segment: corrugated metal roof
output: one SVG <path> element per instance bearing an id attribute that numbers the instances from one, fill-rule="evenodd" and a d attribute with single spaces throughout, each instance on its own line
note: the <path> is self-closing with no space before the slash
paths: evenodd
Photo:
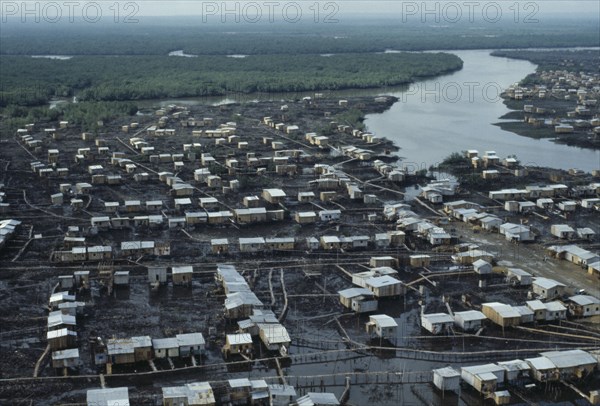
<path id="1" fill-rule="evenodd" d="M 237 323 L 240 330 L 243 331 L 248 329 L 255 325 L 255 324 L 252 320 L 248 319 L 243 320 L 237 322 Z"/>
<path id="2" fill-rule="evenodd" d="M 64 292 L 59 292 L 55 293 L 50 296 L 49 303 L 51 303 L 59 301 L 75 301 L 75 298 L 76 299 L 74 295 L 70 295 L 68 291 L 62 291 Z"/>
<path id="3" fill-rule="evenodd" d="M 553 312 L 567 311 L 565 310 L 567 310 L 565 306 L 561 303 L 558 301 L 553 301 L 545 304 L 546 310 Z"/>
<path id="4" fill-rule="evenodd" d="M 247 283 L 245 281 L 241 282 L 233 282 L 225 281 L 224 284 L 227 290 L 228 294 L 232 294 L 238 292 L 250 292 L 251 290 Z"/>
<path id="5" fill-rule="evenodd" d="M 491 308 L 503 318 L 512 318 L 521 317 L 521 314 L 515 309 L 509 305 L 496 302 L 491 302 L 482 304 L 482 307 L 486 306 Z"/>
<path id="6" fill-rule="evenodd" d="M 454 319 L 449 315 L 445 313 L 435 313 L 433 314 L 423 314 L 422 313 L 421 318 L 427 320 L 432 324 L 447 323 L 453 323 Z"/>
<path id="7" fill-rule="evenodd" d="M 265 312 L 265 314 L 256 314 L 256 310 L 254 310 L 254 314 L 249 317 L 250 320 L 254 323 L 278 323 L 278 319 L 276 317 L 272 312 L 268 311 Z"/>
<path id="8" fill-rule="evenodd" d="M 250 380 L 246 378 L 239 378 L 237 379 L 232 379 L 228 380 L 230 387 L 233 388 L 250 387 L 252 386 Z"/>
<path id="9" fill-rule="evenodd" d="M 391 317 L 387 315 L 371 315 L 372 316 L 369 316 L 370 321 L 374 322 L 378 325 L 383 328 L 397 327 L 398 325 L 396 321 Z"/>
<path id="10" fill-rule="evenodd" d="M 52 328 L 63 324 L 65 325 L 69 325 L 76 326 L 76 320 L 75 316 L 67 315 L 64 314 L 60 311 L 56 311 L 50 313 L 48 317 L 47 324 L 48 328 Z"/>
<path id="11" fill-rule="evenodd" d="M 265 323 L 260 323 L 256 325 L 258 326 L 261 334 L 267 342 L 266 344 L 273 344 L 288 343 L 292 341 L 286 329 L 283 325 L 275 323 L 263 324 Z"/>
<path id="12" fill-rule="evenodd" d="M 125 338 L 121 339 L 107 339 L 107 353 L 110 355 L 129 354 L 133 354 L 135 348 L 133 340 L 130 338 Z"/>
<path id="13" fill-rule="evenodd" d="M 522 360 L 518 359 L 515 360 L 513 360 L 500 362 L 496 363 L 508 371 L 513 371 L 528 370 L 530 369 L 530 365 L 526 362 Z"/>
<path id="14" fill-rule="evenodd" d="M 68 330 L 69 329 L 65 328 L 62 329 L 50 331 L 47 332 L 47 340 L 49 340 L 69 335 L 75 336 L 76 338 L 77 334 L 77 333 L 73 331 Z"/>
<path id="15" fill-rule="evenodd" d="M 514 306 L 513 309 L 514 309 L 522 316 L 532 316 L 534 315 L 534 311 L 529 308 L 530 307 L 524 306 Z"/>
<path id="16" fill-rule="evenodd" d="M 461 370 L 469 373 L 473 375 L 477 375 L 481 376 L 482 374 L 503 372 L 504 368 L 492 363 L 489 364 L 477 365 L 465 367 L 461 367 Z"/>
<path id="17" fill-rule="evenodd" d="M 263 304 L 252 291 L 244 291 L 242 292 L 237 292 L 228 294 L 225 300 L 225 309 L 232 309 L 244 305 L 258 306 L 262 306 Z"/>
<path id="18" fill-rule="evenodd" d="M 508 268 L 507 271 L 510 274 L 518 276 L 531 276 L 531 274 L 527 272 L 522 269 L 518 268 Z"/>
<path id="19" fill-rule="evenodd" d="M 547 290 L 550 289 L 557 287 L 565 287 L 565 285 L 559 282 L 552 279 L 547 278 L 537 277 L 536 279 L 535 277 L 533 283 L 538 286 Z"/>
<path id="20" fill-rule="evenodd" d="M 494 373 L 490 372 L 483 372 L 485 373 L 480 373 L 476 375 L 483 381 L 494 381 L 498 379 L 498 378 Z"/>
<path id="21" fill-rule="evenodd" d="M 309 392 L 304 396 L 297 399 L 296 403 L 300 406 L 328 405 L 338 405 L 340 404 L 336 397 L 333 393 L 321 393 Z"/>
<path id="22" fill-rule="evenodd" d="M 179 347 L 177 338 L 171 337 L 169 338 L 164 338 L 152 339 L 152 342 L 154 349 L 168 349 L 177 348 Z"/>
<path id="23" fill-rule="evenodd" d="M 552 361 L 551 361 L 547 358 L 543 356 L 539 356 L 541 357 L 531 358 L 526 358 L 525 361 L 529 364 L 530 364 L 533 369 L 540 370 L 542 371 L 545 370 L 555 369 L 556 367 Z"/>
<path id="24" fill-rule="evenodd" d="M 180 266 L 176 267 L 172 267 L 172 275 L 181 274 L 193 273 L 193 266 Z"/>
<path id="25" fill-rule="evenodd" d="M 260 380 L 251 380 L 251 385 L 253 390 L 258 390 L 265 389 L 265 391 L 268 387 L 268 386 L 265 380 L 258 379 Z"/>
<path id="26" fill-rule="evenodd" d="M 239 238 L 239 243 L 240 245 L 251 244 L 265 244 L 265 239 L 261 237 L 257 237 L 253 238 Z"/>
<path id="27" fill-rule="evenodd" d="M 189 333 L 185 334 L 177 334 L 176 337 L 179 346 L 191 346 L 204 345 L 205 343 L 202 333 Z"/>
<path id="28" fill-rule="evenodd" d="M 386 275 L 397 275 L 398 271 L 391 267 L 387 266 L 377 266 L 379 267 L 371 268 L 371 272 L 373 272 L 373 275 L 381 276 Z"/>
<path id="29" fill-rule="evenodd" d="M 250 344 L 252 343 L 252 339 L 250 334 L 244 333 L 240 333 L 242 334 L 230 334 L 226 335 L 226 338 L 230 345 L 235 345 Z"/>
<path id="30" fill-rule="evenodd" d="M 555 365 L 559 368 L 568 368 L 587 365 L 596 364 L 597 360 L 590 354 L 582 350 L 569 350 L 565 351 L 554 351 L 544 352 L 540 354 L 547 358 Z"/>
<path id="31" fill-rule="evenodd" d="M 340 243 L 340 239 L 336 236 L 322 236 L 321 239 L 323 242 L 327 244 L 332 243 Z"/>
<path id="32" fill-rule="evenodd" d="M 273 189 L 263 189 L 263 193 L 264 192 L 268 193 L 271 197 L 286 197 L 286 193 L 281 189 L 271 188 Z"/>
<path id="33" fill-rule="evenodd" d="M 482 320 L 483 320 L 487 318 L 482 312 L 474 310 L 467 310 L 469 311 L 456 312 L 454 313 L 455 319 L 458 317 L 465 321 Z"/>
<path id="34" fill-rule="evenodd" d="M 532 300 L 530 301 L 526 301 L 526 305 L 531 309 L 534 311 L 544 310 L 547 308 L 546 307 L 543 302 L 542 302 L 539 300 Z"/>
<path id="35" fill-rule="evenodd" d="M 600 299 L 590 295 L 576 295 L 571 297 L 568 299 L 578 305 L 583 306 L 596 304 L 600 304 Z"/>
<path id="36" fill-rule="evenodd" d="M 389 286 L 397 284 L 401 284 L 401 281 L 398 280 L 389 276 L 390 275 L 384 275 L 382 276 L 370 278 L 364 281 L 368 285 L 376 288 L 381 287 Z"/>
<path id="37" fill-rule="evenodd" d="M 269 384 L 268 387 L 270 394 L 275 397 L 280 397 L 287 396 L 294 397 L 296 396 L 296 392 L 294 386 L 275 384 Z"/>
<path id="38" fill-rule="evenodd" d="M 294 243 L 295 241 L 296 240 L 292 237 L 282 237 L 278 238 L 266 238 L 265 241 L 267 243 Z"/>
<path id="39" fill-rule="evenodd" d="M 449 366 L 443 368 L 435 369 L 434 368 L 433 373 L 443 377 L 445 378 L 449 378 L 456 377 L 460 376 L 460 372 Z"/>
<path id="40" fill-rule="evenodd" d="M 131 337 L 131 341 L 133 342 L 134 348 L 152 347 L 152 340 L 150 336 L 134 336 L 136 337 Z"/>
<path id="41" fill-rule="evenodd" d="M 257 207 L 259 208 L 245 208 L 235 209 L 236 216 L 237 215 L 245 215 L 262 214 L 266 214 L 267 212 L 266 208 L 262 207 Z"/>
<path id="42" fill-rule="evenodd" d="M 367 296 L 371 297 L 375 294 L 369 290 L 365 288 L 360 288 L 356 287 L 358 288 L 351 288 L 343 290 L 338 292 L 343 298 L 349 299 L 360 296 Z"/>
<path id="43" fill-rule="evenodd" d="M 130 406 L 129 400 L 128 389 L 127 387 L 120 387 L 118 388 L 94 389 L 87 391 L 86 401 L 88 406 Z"/>

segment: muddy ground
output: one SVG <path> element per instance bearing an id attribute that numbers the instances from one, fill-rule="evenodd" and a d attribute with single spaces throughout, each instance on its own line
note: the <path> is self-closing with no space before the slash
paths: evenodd
<path id="1" fill-rule="evenodd" d="M 238 327 L 222 317 L 223 294 L 212 279 L 218 262 L 233 263 L 243 273 L 263 303 L 273 303 L 268 281 L 271 270 L 275 313 L 280 316 L 285 306 L 280 274 L 282 269 L 289 302 L 284 324 L 292 337 L 291 357 L 282 363 L 283 376 L 301 394 L 310 390 L 329 390 L 341 395 L 347 374 L 352 382 L 350 404 L 440 404 L 483 404 L 481 397 L 467 389 L 460 398 L 431 391 L 431 369 L 446 365 L 468 365 L 534 355 L 537 349 L 585 347 L 590 343 L 547 334 L 542 330 L 561 327 L 541 326 L 539 332 L 505 331 L 490 325 L 478 336 L 459 334 L 438 337 L 430 335 L 419 327 L 420 301 L 428 313 L 447 310 L 441 296 L 447 296 L 453 311 L 476 309 L 485 301 L 501 301 L 514 304 L 525 302 L 528 290 L 508 287 L 481 289 L 475 275 L 447 276 L 437 288 L 425 282 L 422 295 L 410 288 L 405 297 L 380 301 L 378 311 L 394 317 L 400 326 L 394 343 L 369 337 L 364 328 L 369 316 L 349 314 L 340 304 L 336 291 L 353 286 L 347 273 L 364 271 L 372 255 L 395 255 L 404 264 L 409 252 L 406 247 L 348 252 L 308 252 L 302 249 L 284 253 L 241 254 L 234 245 L 228 255 L 211 255 L 208 242 L 211 238 L 268 237 L 339 235 L 370 235 L 394 229 L 394 224 L 366 218 L 367 213 L 381 213 L 384 203 L 403 201 L 403 191 L 424 178 L 411 177 L 404 183 L 385 182 L 372 167 L 356 161 L 343 163 L 343 171 L 363 182 L 362 191 L 378 195 L 378 202 L 370 206 L 349 199 L 341 190 L 335 202 L 316 202 L 322 208 L 343 210 L 342 221 L 301 226 L 290 221 L 289 212 L 316 209 L 315 205 L 286 200 L 286 218 L 283 222 L 242 226 L 202 226 L 185 230 L 141 229 L 89 232 L 90 217 L 104 214 L 104 201 L 163 200 L 166 215 L 177 215 L 168 186 L 156 179 L 146 183 L 133 182 L 133 176 L 110 164 L 109 156 L 97 156 L 77 165 L 73 158 L 79 147 L 96 148 L 93 142 L 83 142 L 77 128 L 66 129 L 62 140 L 54 140 L 41 134 L 43 128 L 59 123 L 40 123 L 34 136 L 44 141 L 42 151 L 31 151 L 12 138 L 1 144 L 0 159 L 9 164 L 0 177 L 10 208 L 2 217 L 20 219 L 24 224 L 0 254 L 0 303 L 4 311 L 0 316 L 0 363 L 12 367 L 0 369 L 0 402 L 47 405 L 84 402 L 87 388 L 99 387 L 99 373 L 104 372 L 93 364 L 89 339 L 149 335 L 155 338 L 172 336 L 181 332 L 202 332 L 207 340 L 207 356 L 193 369 L 190 360 L 175 360 L 175 371 L 166 362 L 155 363 L 160 372 L 151 375 L 147 364 L 116 368 L 114 376 L 106 378 L 109 386 L 128 385 L 133 405 L 160 401 L 161 387 L 206 379 L 218 385 L 232 377 L 266 378 L 270 383 L 280 381 L 273 355 L 257 344 L 257 361 L 224 360 L 221 351 L 225 335 Z M 299 101 L 289 104 L 289 111 L 281 118 L 281 103 L 267 102 L 242 105 L 191 107 L 191 116 L 215 118 L 215 125 L 236 120 L 240 136 L 252 146 L 245 152 L 228 145 L 215 146 L 213 140 L 192 137 L 190 129 L 179 128 L 173 119 L 166 128 L 176 127 L 177 137 L 144 137 L 162 153 L 181 153 L 183 143 L 199 142 L 221 162 L 227 157 L 243 158 L 248 151 L 267 156 L 274 152 L 261 139 L 266 136 L 283 141 L 288 149 L 299 148 L 312 155 L 314 160 L 297 164 L 306 170 L 316 163 L 340 163 L 348 158 L 332 156 L 328 151 L 307 144 L 302 134 L 324 127 L 331 119 L 323 115 L 328 110 L 333 117 L 346 111 L 334 100 L 324 100 L 314 107 Z M 91 291 L 77 294 L 87 307 L 77 326 L 81 365 L 72 378 L 60 379 L 46 356 L 40 363 L 39 380 L 27 380 L 45 349 L 47 301 L 60 276 L 83 268 L 92 271 Z M 171 257 L 115 258 L 113 268 L 131 271 L 130 287 L 115 290 L 110 296 L 100 288 L 97 263 L 50 263 L 52 251 L 65 249 L 63 239 L 68 226 L 80 226 L 88 245 L 111 244 L 118 248 L 120 241 L 139 240 L 171 241 Z M 474 241 L 518 267 L 559 280 L 570 265 L 563 261 L 542 261 L 540 245 L 513 246 L 495 234 L 476 233 L 461 223 L 451 224 L 462 241 Z M 216 196 L 224 207 L 241 208 L 243 195 L 259 195 L 263 187 L 282 187 L 290 195 L 310 189 L 307 183 L 316 175 L 288 176 L 244 174 L 247 178 L 240 192 L 228 194 L 193 183 L 193 171 L 200 163 L 188 163 L 178 176 L 199 187 L 194 197 Z M 87 166 L 93 163 L 103 165 L 107 174 L 121 174 L 123 186 L 95 186 L 91 198 L 83 197 L 87 208 L 75 212 L 67 203 L 52 207 L 50 197 L 62 183 L 90 182 Z M 147 283 L 146 266 L 192 264 L 195 272 L 191 288 L 166 286 L 154 292 Z M 119 119 L 105 125 L 102 135 L 111 151 L 125 152 L 127 157 L 156 172 L 172 170 L 172 163 L 151 164 L 125 145 L 133 133 L 125 134 L 118 129 L 132 119 Z M 420 277 L 419 272 L 452 270 L 448 253 L 435 253 L 420 240 L 410 236 L 406 245 L 432 254 L 436 260 L 428 270 L 399 266 L 399 278 L 407 283 Z M 30 161 L 46 162 L 46 150 L 60 148 L 59 167 L 69 167 L 68 177 L 42 179 L 29 168 Z M 329 135 L 333 144 L 349 144 L 373 150 L 392 163 L 394 146 L 385 140 L 375 146 L 335 131 Z M 257 123 L 265 115 L 300 125 L 301 135 L 285 137 Z M 577 398 L 561 385 L 527 393 L 526 398 L 556 401 Z M 351 100 L 349 105 L 370 113 L 386 109 L 393 100 L 380 104 L 366 98 Z M 568 288 L 590 284 L 584 272 L 572 269 L 577 276 Z M 141 129 L 157 122 L 154 115 L 136 116 Z M 465 196 L 488 206 L 497 204 L 477 193 Z M 577 217 L 578 224 L 592 223 L 597 230 L 597 218 Z M 433 213 L 415 204 L 413 209 L 427 218 Z M 544 224 L 532 217 L 531 224 L 544 230 Z M 222 173 L 227 181 L 239 176 Z M 469 293 L 469 302 L 462 301 L 462 294 Z M 209 335 L 209 327 L 216 327 L 216 335 Z M 491 284 L 504 283 L 500 275 Z M 595 326 L 576 325 L 584 331 Z"/>

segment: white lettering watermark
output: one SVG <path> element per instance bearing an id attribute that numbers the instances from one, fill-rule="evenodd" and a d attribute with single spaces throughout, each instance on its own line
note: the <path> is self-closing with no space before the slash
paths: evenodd
<path id="1" fill-rule="evenodd" d="M 89 1 L 84 2 L 72 1 L 41 1 L 37 2 L 25 1 L 20 2 L 16 1 L 0 1 L 0 13 L 2 23 L 7 23 L 10 18 L 18 19 L 21 23 L 39 23 L 43 22 L 50 23 L 55 23 L 66 22 L 73 23 L 79 20 L 89 23 L 97 23 L 101 21 L 111 21 L 115 23 L 138 23 L 139 21 L 137 17 L 140 10 L 139 4 L 133 1 L 121 2 Z"/>
<path id="2" fill-rule="evenodd" d="M 330 1 L 320 2 L 291 1 L 287 2 L 269 1 L 264 1 L 260 2 L 254 1 L 245 2 L 241 1 L 236 2 L 226 1 L 228 2 L 205 1 L 201 3 L 202 23 L 212 22 L 231 23 L 262 23 L 266 22 L 271 23 L 278 22 L 297 23 L 304 20 L 308 22 L 319 23 L 339 23 L 338 17 L 339 7 L 338 3 Z"/>
<path id="3" fill-rule="evenodd" d="M 441 102 L 452 103 L 464 102 L 473 103 L 482 101 L 490 103 L 494 103 L 501 100 L 502 87 L 498 83 L 492 82 L 481 83 L 479 82 L 456 82 L 452 81 L 442 83 L 438 82 L 426 81 L 426 82 L 410 84 L 407 90 L 401 94 L 401 101 L 406 102 L 410 97 L 419 96 L 422 103 L 430 102 L 441 103 Z"/>
<path id="4" fill-rule="evenodd" d="M 538 23 L 539 21 L 536 17 L 539 11 L 539 7 L 538 3 L 530 1 L 523 2 L 487 1 L 433 1 L 401 1 L 401 19 L 403 23 L 414 21 L 424 23 L 454 23 L 465 22 L 474 23 L 478 22 L 497 23 L 502 20 L 509 21 L 516 23 Z"/>

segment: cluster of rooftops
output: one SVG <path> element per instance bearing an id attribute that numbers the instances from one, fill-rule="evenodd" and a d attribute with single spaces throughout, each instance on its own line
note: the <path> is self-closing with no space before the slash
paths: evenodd
<path id="1" fill-rule="evenodd" d="M 578 349 L 574 350 L 552 351 L 542 352 L 536 357 L 470 366 L 461 367 L 459 371 L 450 366 L 433 370 L 433 384 L 441 390 L 458 391 L 461 378 L 467 384 L 483 394 L 488 395 L 496 399 L 496 404 L 505 404 L 498 401 L 499 398 L 510 399 L 510 393 L 505 389 L 515 385 L 521 385 L 527 382 L 547 382 L 563 380 L 580 380 L 585 378 L 598 368 L 600 360 L 600 351 L 585 351 Z"/>

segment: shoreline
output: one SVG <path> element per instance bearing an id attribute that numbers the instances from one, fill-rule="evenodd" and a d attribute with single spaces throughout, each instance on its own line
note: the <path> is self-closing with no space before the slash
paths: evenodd
<path id="1" fill-rule="evenodd" d="M 436 48 L 404 49 L 393 49 L 387 48 L 382 50 L 372 51 L 360 51 L 338 52 L 330 54 L 326 54 L 327 56 L 353 54 L 365 54 L 398 53 L 402 52 L 411 53 L 434 52 L 471 51 L 490 51 L 494 52 L 499 51 L 548 51 L 571 50 L 575 51 L 582 50 L 600 50 L 598 46 L 545 46 L 541 47 L 486 47 L 482 48 L 456 47 L 444 49 Z M 166 54 L 84 54 L 80 53 L 68 54 L 35 54 L 13 53 L 6 53 L 0 52 L 0 57 L 5 56 L 18 56 L 36 58 L 46 58 L 51 59 L 55 57 L 68 58 L 87 56 L 103 56 L 112 57 L 135 56 L 178 56 L 185 57 L 192 54 L 186 54 L 186 49 L 175 49 Z M 235 57 L 242 54 L 210 53 L 198 53 L 193 56 L 214 56 Z M 257 53 L 253 54 L 244 54 L 244 57 L 276 55 L 287 55 L 284 53 Z M 170 52 L 183 51 L 184 55 L 169 55 Z M 323 56 L 323 53 L 302 53 L 299 55 L 318 55 Z M 520 58 L 511 58 L 515 60 Z"/>
<path id="2" fill-rule="evenodd" d="M 600 58 L 589 49 L 577 49 L 537 51 L 533 50 L 495 51 L 490 55 L 494 56 L 527 61 L 536 65 L 535 71 L 520 80 L 518 85 L 505 91 L 501 95 L 504 104 L 510 111 L 499 118 L 499 120 L 512 120 L 492 123 L 502 129 L 523 136 L 535 139 L 548 139 L 554 143 L 598 151 L 600 147 L 600 135 L 598 119 L 600 112 L 597 102 L 599 93 L 597 89 L 598 76 L 596 64 L 600 62 Z M 558 125 L 566 126 L 565 131 L 555 129 Z M 516 96 L 520 91 L 520 97 Z"/>

